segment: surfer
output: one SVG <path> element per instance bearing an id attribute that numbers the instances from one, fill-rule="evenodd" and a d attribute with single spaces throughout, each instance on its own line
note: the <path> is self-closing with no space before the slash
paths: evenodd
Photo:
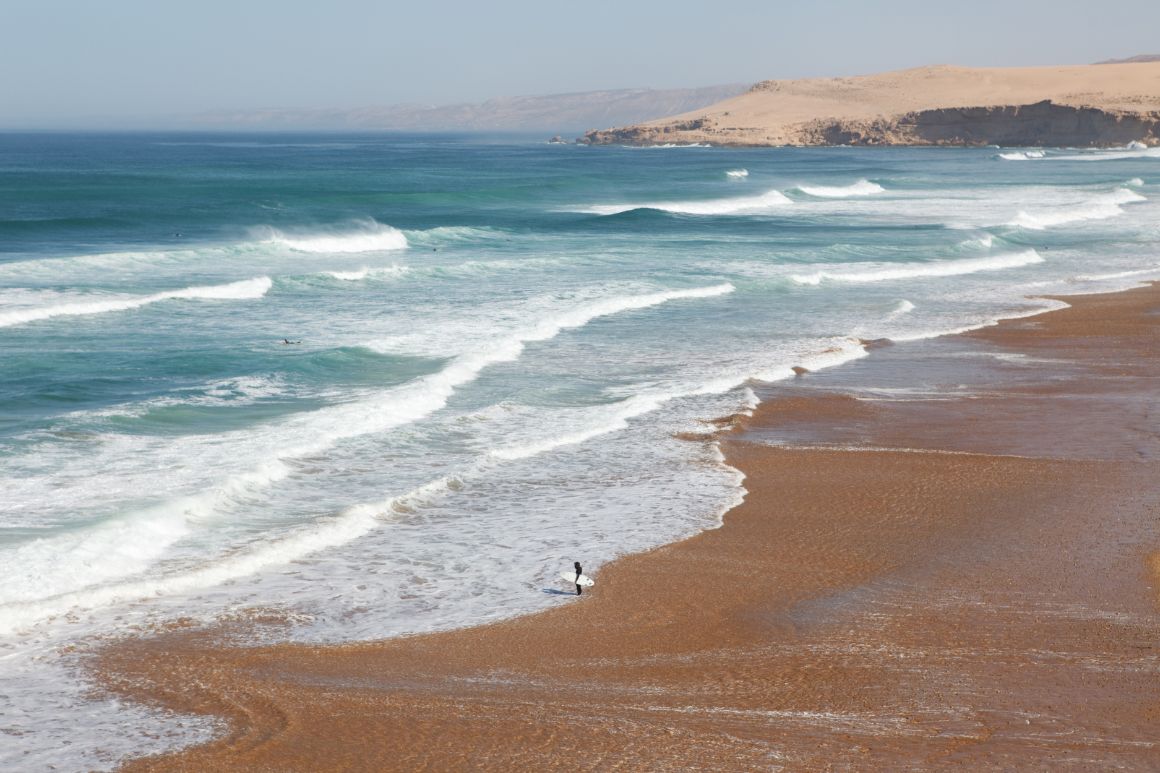
<path id="1" fill-rule="evenodd" d="M 583 572 L 580 562 L 576 561 L 574 563 L 576 578 L 576 595 L 582 595 L 582 587 L 579 581 L 581 576 L 582 576 Z"/>

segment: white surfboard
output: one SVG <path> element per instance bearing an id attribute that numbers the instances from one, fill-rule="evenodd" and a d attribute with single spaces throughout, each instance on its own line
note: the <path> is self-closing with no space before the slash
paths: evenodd
<path id="1" fill-rule="evenodd" d="M 594 585 L 594 580 L 582 574 L 578 579 L 576 573 L 571 571 L 565 571 L 560 574 L 561 578 L 571 583 L 580 585 L 584 587 L 590 587 Z"/>

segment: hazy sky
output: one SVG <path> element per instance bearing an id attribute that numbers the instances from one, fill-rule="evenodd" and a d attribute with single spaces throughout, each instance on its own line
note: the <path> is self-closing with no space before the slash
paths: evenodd
<path id="1" fill-rule="evenodd" d="M 0 5 L 0 126 L 76 125 L 113 116 L 133 121 L 204 110 L 279 107 L 350 107 L 409 102 L 441 104 L 503 96 L 631 87 L 687 87 L 766 79 L 859 74 L 926 64 L 1015 65 L 1079 63 L 1160 51 L 1160 0 L 1119 0 L 1107 3 L 1071 0 L 843 1 L 606 2 L 602 0 L 503 0 L 391 2 L 362 0 L 4 0 Z"/>

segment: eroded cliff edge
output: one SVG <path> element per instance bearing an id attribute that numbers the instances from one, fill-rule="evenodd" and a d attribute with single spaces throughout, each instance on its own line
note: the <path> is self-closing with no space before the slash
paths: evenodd
<path id="1" fill-rule="evenodd" d="M 802 146 L 846 145 L 904 145 L 1102 147 L 1122 146 L 1130 142 L 1160 146 L 1160 112 L 1109 111 L 1096 108 L 1058 105 L 1046 100 L 1035 104 L 931 109 L 875 119 L 819 119 L 783 127 L 775 134 L 761 135 L 760 129 L 722 126 L 710 117 L 659 126 L 643 125 L 587 132 L 584 139 L 590 144 L 640 145 L 702 143 L 725 146 L 797 145 Z"/>

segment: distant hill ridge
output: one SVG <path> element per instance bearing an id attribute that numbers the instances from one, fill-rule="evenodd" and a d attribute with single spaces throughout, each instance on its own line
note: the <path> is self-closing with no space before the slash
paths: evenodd
<path id="1" fill-rule="evenodd" d="M 547 133 L 577 133 L 592 127 L 642 122 L 699 109 L 745 92 L 749 84 L 728 84 L 700 88 L 659 90 L 649 89 L 622 89 L 539 96 L 523 96 L 498 98 L 479 103 L 440 106 L 422 105 L 397 105 L 348 109 L 278 109 L 204 112 L 192 117 L 193 123 L 206 128 L 447 131 L 541 131 Z"/>
<path id="2" fill-rule="evenodd" d="M 733 146 L 825 145 L 951 145 L 1112 146 L 1135 142 L 1160 146 L 1160 61 L 1145 61 L 1136 56 L 1133 62 L 1054 67 L 980 68 L 939 65 L 865 76 L 761 81 L 744 94 L 674 117 L 586 133 L 587 143 L 641 145 L 698 143 Z"/>
<path id="3" fill-rule="evenodd" d="M 1136 63 L 1155 62 L 1160 61 L 1160 54 L 1144 54 L 1122 59 L 1112 59 L 1096 62 L 1096 64 L 1115 64 Z"/>

